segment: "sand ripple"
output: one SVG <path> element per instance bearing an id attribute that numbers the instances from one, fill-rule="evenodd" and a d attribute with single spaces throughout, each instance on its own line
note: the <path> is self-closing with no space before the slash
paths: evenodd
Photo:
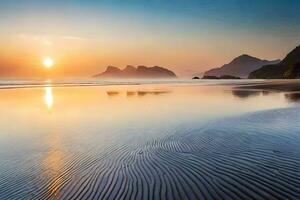
<path id="1" fill-rule="evenodd" d="M 164 133 L 162 137 L 144 141 L 129 141 L 125 143 L 116 143 L 101 149 L 95 145 L 85 152 L 74 154 L 66 159 L 64 168 L 53 176 L 47 178 L 40 176 L 46 172 L 36 170 L 37 166 L 31 166 L 29 161 L 26 165 L 26 173 L 20 173 L 10 170 L 2 172 L 0 180 L 0 199 L 300 199 L 300 126 L 299 122 L 300 116 L 300 109 L 293 108 L 254 113 L 242 116 L 214 122 L 198 129 L 191 128 Z M 14 177 L 18 174 L 25 174 L 27 177 Z"/>

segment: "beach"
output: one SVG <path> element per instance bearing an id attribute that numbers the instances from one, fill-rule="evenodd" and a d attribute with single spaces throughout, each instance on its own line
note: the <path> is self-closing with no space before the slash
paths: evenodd
<path id="1" fill-rule="evenodd" d="M 300 127 L 299 123 L 300 113 L 299 83 L 295 81 L 200 81 L 177 82 L 109 83 L 98 83 L 86 81 L 62 83 L 20 82 L 12 84 L 8 81 L 0 83 L 0 107 L 1 111 L 0 122 L 0 200 L 13 199 L 300 199 L 300 193 Z"/>

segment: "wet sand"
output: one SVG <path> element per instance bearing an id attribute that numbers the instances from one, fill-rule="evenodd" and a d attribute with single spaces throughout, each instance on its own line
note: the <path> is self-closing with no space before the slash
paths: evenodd
<path id="1" fill-rule="evenodd" d="M 249 89 L 264 90 L 283 91 L 300 91 L 300 80 L 273 80 L 269 81 L 254 83 L 249 83 L 238 85 L 237 88 L 242 89 Z"/>
<path id="2" fill-rule="evenodd" d="M 300 124 L 300 108 L 287 98 L 288 93 L 257 93 L 253 95 L 233 90 L 229 87 L 209 86 L 136 86 L 124 89 L 119 87 L 103 88 L 50 90 L 46 88 L 45 101 L 48 111 L 43 114 L 42 107 L 37 107 L 40 98 L 32 98 L 41 93 L 40 89 L 23 89 L 23 93 L 19 90 L 2 92 L 2 109 L 10 104 L 10 109 L 18 108 L 17 113 L 6 110 L 7 117 L 1 117 L 0 194 L 0 199 L 300 199 Z M 242 86 L 238 89 L 270 90 L 275 87 L 295 87 L 296 82 L 289 85 L 278 83 L 269 83 L 269 89 L 265 84 L 257 85 L 264 88 L 247 88 L 251 86 Z M 18 95 L 25 97 L 24 92 L 29 99 L 19 105 Z M 30 111 L 34 121 L 26 118 L 26 110 Z M 18 125 L 14 128 L 12 119 L 19 120 Z M 5 101 L 4 96 L 14 97 Z M 73 115 L 65 115 L 71 111 Z"/>

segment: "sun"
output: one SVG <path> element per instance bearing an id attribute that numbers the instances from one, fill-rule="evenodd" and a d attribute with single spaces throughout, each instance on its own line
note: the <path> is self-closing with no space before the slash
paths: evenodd
<path id="1" fill-rule="evenodd" d="M 52 58 L 48 57 L 43 60 L 43 64 L 45 68 L 51 68 L 54 64 L 54 62 Z"/>

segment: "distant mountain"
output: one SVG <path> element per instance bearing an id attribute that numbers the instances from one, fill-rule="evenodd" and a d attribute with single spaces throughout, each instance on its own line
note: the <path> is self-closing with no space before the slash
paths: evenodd
<path id="1" fill-rule="evenodd" d="M 203 76 L 202 79 L 242 79 L 239 77 L 228 75 L 223 75 L 219 77 L 215 76 Z"/>
<path id="2" fill-rule="evenodd" d="M 108 66 L 106 70 L 102 73 L 96 75 L 93 77 L 102 78 L 118 78 L 122 79 L 131 78 L 175 78 L 177 77 L 175 73 L 165 68 L 157 66 L 152 67 L 140 66 L 136 67 L 129 65 L 122 70 L 116 67 L 112 66 Z"/>
<path id="3" fill-rule="evenodd" d="M 266 60 L 263 60 L 244 54 L 232 60 L 230 63 L 226 64 L 219 68 L 215 68 L 205 72 L 203 76 L 218 76 L 216 77 L 227 75 L 241 77 L 248 77 L 248 76 L 252 71 L 256 70 L 265 65 L 271 64 L 275 64 L 281 61 L 279 60 L 270 61 Z"/>
<path id="4" fill-rule="evenodd" d="M 250 72 L 249 78 L 254 79 L 289 79 L 300 78 L 300 45 L 297 47 L 288 54 L 280 63 L 271 65 L 266 65 L 257 70 L 256 70 L 251 73 Z"/>

